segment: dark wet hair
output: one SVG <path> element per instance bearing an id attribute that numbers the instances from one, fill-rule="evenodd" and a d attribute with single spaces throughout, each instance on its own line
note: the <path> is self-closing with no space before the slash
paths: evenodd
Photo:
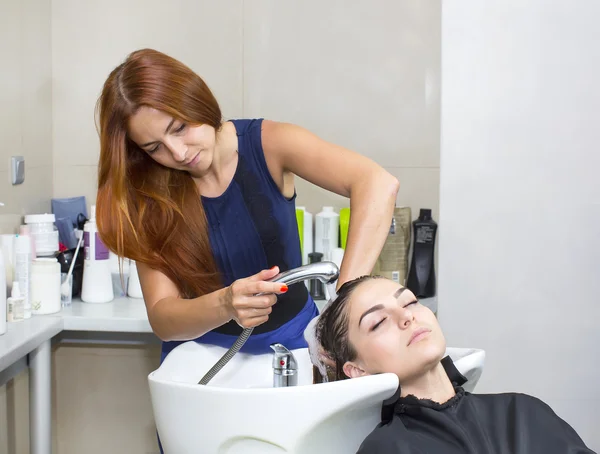
<path id="1" fill-rule="evenodd" d="M 349 300 L 354 292 L 362 283 L 375 279 L 383 279 L 381 276 L 366 275 L 344 283 L 337 292 L 337 298 L 322 312 L 317 323 L 316 330 L 316 337 L 325 352 L 335 364 L 335 369 L 327 372 L 329 381 L 342 380 L 348 378 L 343 370 L 344 364 L 348 361 L 354 361 L 357 355 L 356 351 L 350 342 L 348 336 L 349 316 L 347 308 Z"/>

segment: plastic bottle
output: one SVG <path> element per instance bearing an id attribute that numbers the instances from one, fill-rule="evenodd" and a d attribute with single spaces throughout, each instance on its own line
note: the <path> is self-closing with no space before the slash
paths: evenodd
<path id="1" fill-rule="evenodd" d="M 14 281 L 12 285 L 12 290 L 11 297 L 7 299 L 7 322 L 16 322 L 24 320 L 24 312 L 25 300 L 20 291 L 19 281 Z"/>
<path id="2" fill-rule="evenodd" d="M 413 222 L 414 240 L 412 259 L 409 274 L 407 281 L 407 287 L 419 298 L 423 298 L 435 296 L 436 292 L 436 282 L 434 264 L 434 254 L 437 229 L 437 223 L 431 218 L 431 209 L 421 209 L 419 218 Z"/>
<path id="3" fill-rule="evenodd" d="M 109 252 L 109 259 L 111 272 L 111 276 L 113 288 L 114 298 L 125 297 L 127 294 L 128 284 L 130 277 L 131 269 L 130 260 L 126 259 L 120 260 L 118 256 L 110 250 Z"/>
<path id="4" fill-rule="evenodd" d="M 309 292 L 314 300 L 321 300 L 325 299 L 324 284 L 320 280 L 316 279 L 310 279 Z M 323 254 L 318 252 L 314 252 L 310 254 L 309 253 L 310 263 L 322 262 Z"/>
<path id="5" fill-rule="evenodd" d="M 391 226 L 380 254 L 378 258 L 377 269 L 377 273 L 402 285 L 406 285 L 406 281 L 408 274 L 409 253 L 411 240 L 411 232 L 412 216 L 410 207 L 396 207 L 393 214 Z"/>
<path id="6" fill-rule="evenodd" d="M 1 247 L 4 258 L 5 274 L 5 281 L 7 285 L 7 294 L 10 293 L 11 287 L 14 280 L 14 248 L 15 234 L 2 234 L 0 237 Z"/>
<path id="7" fill-rule="evenodd" d="M 91 207 L 91 218 L 84 224 L 84 267 L 81 297 L 82 301 L 89 303 L 106 303 L 112 301 L 114 298 L 110 263 L 108 250 L 99 237 L 96 222 L 96 208 L 93 204 Z"/>
<path id="8" fill-rule="evenodd" d="M 7 299 L 6 288 L 7 290 L 6 279 L 5 264 L 4 255 L 0 248 L 0 335 L 6 334 L 7 328 L 7 320 L 8 314 Z"/>
<path id="9" fill-rule="evenodd" d="M 331 253 L 333 249 L 338 247 L 339 241 L 339 214 L 334 212 L 333 206 L 324 206 L 321 212 L 315 216 L 315 236 L 314 251 L 322 253 L 324 261 L 331 261 Z"/>
<path id="10" fill-rule="evenodd" d="M 331 261 L 336 264 L 340 269 L 342 267 L 341 266 L 345 252 L 346 251 L 342 248 L 335 248 L 332 250 L 331 257 Z"/>
<path id="11" fill-rule="evenodd" d="M 31 247 L 31 260 L 35 259 L 37 257 L 36 252 L 36 240 L 32 234 L 31 233 L 31 229 L 29 225 L 21 225 L 19 228 L 19 235 L 28 237 L 30 239 Z"/>
<path id="12" fill-rule="evenodd" d="M 15 243 L 14 247 L 15 257 L 14 265 L 15 281 L 19 282 L 20 293 L 24 300 L 24 318 L 27 319 L 32 317 L 32 309 L 29 295 L 31 267 L 31 243 L 29 237 L 17 235 L 15 238 Z"/>
<path id="13" fill-rule="evenodd" d="M 341 209 L 339 213 L 340 219 L 340 245 L 342 249 L 346 249 L 348 233 L 349 232 L 350 212 L 350 207 L 346 207 Z"/>
<path id="14" fill-rule="evenodd" d="M 309 264 L 309 254 L 314 252 L 313 229 L 313 217 L 312 213 L 308 212 L 304 206 L 301 206 L 296 209 L 303 211 L 303 221 L 302 226 L 303 230 L 302 239 L 302 264 L 304 265 Z"/>
<path id="15" fill-rule="evenodd" d="M 136 262 L 132 260 L 130 264 L 130 274 L 127 292 L 127 295 L 132 298 L 143 298 L 143 295 L 139 278 Z"/>

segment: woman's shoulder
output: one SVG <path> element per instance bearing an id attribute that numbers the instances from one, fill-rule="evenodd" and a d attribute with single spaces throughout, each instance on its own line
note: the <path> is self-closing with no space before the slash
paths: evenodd
<path id="1" fill-rule="evenodd" d="M 488 393 L 490 394 L 482 393 L 473 393 L 465 392 L 465 394 L 471 398 L 491 400 L 511 401 L 518 402 L 528 403 L 533 404 L 540 404 L 545 405 L 543 401 L 535 396 L 523 393 L 514 392 L 494 393 Z"/>
<path id="2" fill-rule="evenodd" d="M 549 405 L 539 398 L 529 394 L 513 392 L 506 392 L 504 393 L 488 394 L 466 393 L 468 399 L 478 401 L 486 405 L 491 405 L 496 408 L 500 407 L 511 411 L 518 412 L 523 414 L 528 413 L 554 415 L 554 412 Z"/>
<path id="3" fill-rule="evenodd" d="M 224 122 L 226 123 L 228 122 L 234 125 L 238 136 L 244 135 L 250 131 L 257 129 L 260 130 L 263 128 L 264 118 L 231 118 Z M 265 121 L 268 123 L 268 120 Z"/>

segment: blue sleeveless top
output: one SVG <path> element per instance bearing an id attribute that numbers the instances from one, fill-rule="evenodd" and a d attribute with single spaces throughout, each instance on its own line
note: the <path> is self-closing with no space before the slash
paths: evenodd
<path id="1" fill-rule="evenodd" d="M 261 133 L 262 119 L 254 120 L 232 120 L 238 135 L 238 163 L 233 179 L 223 194 L 215 198 L 201 197 L 208 221 L 210 244 L 224 284 L 229 285 L 238 279 L 247 277 L 277 265 L 283 271 L 302 266 L 302 259 L 295 210 L 295 194 L 290 200 L 284 197 L 268 170 L 262 147 Z M 253 333 L 242 348 L 242 352 L 257 354 L 271 352 L 270 344 L 280 342 L 290 349 L 308 347 L 302 334 L 310 321 L 318 314 L 318 310 L 305 285 L 301 282 L 290 286 L 288 292 L 278 297 L 267 322 L 254 328 Z M 197 342 L 211 344 L 229 348 L 243 330 L 235 321 L 231 321 L 194 340 Z M 161 360 L 174 348 L 184 341 L 163 342 Z"/>

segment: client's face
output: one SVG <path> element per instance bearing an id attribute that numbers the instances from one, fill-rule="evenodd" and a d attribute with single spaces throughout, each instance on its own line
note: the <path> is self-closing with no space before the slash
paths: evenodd
<path id="1" fill-rule="evenodd" d="M 349 340 L 357 354 L 357 360 L 345 363 L 344 370 L 347 376 L 354 378 L 359 376 L 390 372 L 396 374 L 402 383 L 418 377 L 431 368 L 437 365 L 444 355 L 446 347 L 445 339 L 436 318 L 431 310 L 420 304 L 412 292 L 390 280 L 384 279 L 375 279 L 364 282 L 355 289 L 348 303 L 349 326 L 348 331 Z"/>

